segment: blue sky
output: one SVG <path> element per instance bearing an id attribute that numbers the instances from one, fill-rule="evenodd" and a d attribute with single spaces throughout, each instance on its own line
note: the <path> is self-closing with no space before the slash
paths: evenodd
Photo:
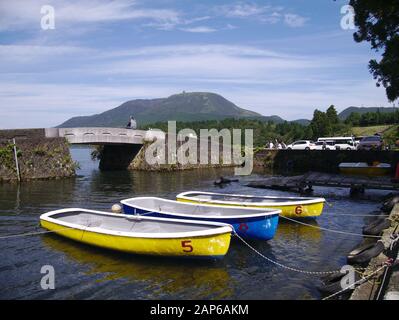
<path id="1" fill-rule="evenodd" d="M 377 88 L 367 68 L 368 61 L 377 55 L 367 45 L 353 42 L 353 30 L 341 29 L 341 7 L 349 1 L 317 0 L 224 1 L 162 0 L 149 1 L 137 0 L 106 1 L 102 0 L 28 0 L 10 1 L 0 0 L 0 128 L 35 127 L 52 127 L 73 116 L 99 113 L 132 99 L 165 97 L 184 91 L 209 91 L 219 93 L 239 106 L 267 115 L 277 114 L 286 119 L 311 118 L 314 108 L 325 109 L 333 103 L 339 111 L 349 106 L 389 106 L 383 88 Z M 55 29 L 42 31 L 40 10 L 43 5 L 52 5 L 55 11 Z"/>

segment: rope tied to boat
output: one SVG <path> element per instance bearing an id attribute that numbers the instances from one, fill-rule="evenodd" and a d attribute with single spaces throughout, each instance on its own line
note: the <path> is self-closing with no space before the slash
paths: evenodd
<path id="1" fill-rule="evenodd" d="M 387 214 L 349 214 L 345 213 L 347 212 L 346 210 L 334 207 L 334 209 L 338 211 L 339 212 L 346 212 L 344 213 L 335 214 L 328 212 L 324 212 L 323 215 L 338 216 L 344 216 L 363 217 L 388 217 L 391 215 Z M 334 205 L 334 204 L 326 200 L 325 202 L 331 209 Z"/>
<path id="2" fill-rule="evenodd" d="M 360 285 L 366 282 L 367 281 L 383 269 L 388 268 L 392 265 L 392 259 L 389 259 L 385 262 L 378 268 L 365 277 L 362 278 L 355 282 L 349 286 L 344 288 L 341 290 L 322 299 L 323 300 L 328 300 L 345 292 L 348 290 L 352 290 L 353 289 L 358 285 Z"/>
<path id="3" fill-rule="evenodd" d="M 40 235 L 41 234 L 52 233 L 66 230 L 73 229 L 73 227 L 67 227 L 65 228 L 53 230 L 39 231 L 35 232 L 31 232 L 27 233 L 10 235 L 4 236 L 0 236 L 0 239 L 5 239 L 21 237 L 28 236 Z"/>
<path id="4" fill-rule="evenodd" d="M 376 238 L 380 239 L 381 237 L 382 236 L 367 235 L 356 233 L 343 231 L 325 228 L 323 227 L 316 226 L 293 219 L 280 215 L 280 218 L 286 219 L 286 220 L 297 223 L 298 224 L 326 231 L 336 233 L 348 235 L 365 237 L 370 238 Z"/>
<path id="5" fill-rule="evenodd" d="M 310 275 L 326 275 L 339 273 L 341 272 L 340 270 L 332 271 L 311 271 L 303 270 L 285 265 L 274 260 L 266 256 L 260 252 L 252 246 L 247 242 L 239 235 L 237 233 L 233 228 L 234 232 L 232 233 L 236 236 L 248 247 L 253 251 L 266 260 L 282 268 L 299 273 Z"/>

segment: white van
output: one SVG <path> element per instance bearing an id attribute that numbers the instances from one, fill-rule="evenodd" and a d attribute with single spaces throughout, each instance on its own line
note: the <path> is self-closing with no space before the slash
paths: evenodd
<path id="1" fill-rule="evenodd" d="M 356 150 L 356 146 L 355 139 L 352 137 L 328 137 L 324 138 L 320 138 L 319 137 L 318 142 L 325 142 L 323 141 L 333 142 L 336 150 Z"/>

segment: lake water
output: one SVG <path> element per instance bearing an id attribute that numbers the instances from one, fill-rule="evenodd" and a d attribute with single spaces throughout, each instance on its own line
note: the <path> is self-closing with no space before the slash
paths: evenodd
<path id="1" fill-rule="evenodd" d="M 80 244 L 52 234 L 44 234 L 0 240 L 0 299 L 317 299 L 321 298 L 315 286 L 321 283 L 319 278 L 285 270 L 266 261 L 237 239 L 233 239 L 229 252 L 224 259 L 217 261 L 194 261 L 177 259 L 145 257 L 112 252 Z M 78 207 L 109 210 L 111 205 L 124 198 L 145 195 L 159 196 L 173 199 L 177 193 L 188 190 L 221 191 L 212 182 L 221 175 L 232 175 L 232 169 L 212 169 L 166 173 L 132 172 L 102 172 L 98 170 L 98 163 L 91 161 L 89 148 L 71 149 L 74 158 L 82 165 L 77 177 L 62 180 L 25 182 L 20 185 L 0 184 L 0 236 L 40 231 L 39 215 L 50 210 L 68 207 Z M 275 238 L 267 242 L 250 242 L 255 248 L 267 256 L 283 264 L 305 270 L 317 271 L 336 270 L 345 264 L 347 253 L 360 242 L 361 237 L 348 236 L 281 221 Z M 350 216 L 346 214 L 368 214 L 379 207 L 383 193 L 367 193 L 367 199 L 350 200 L 346 189 L 315 188 L 315 196 L 323 196 L 334 205 L 325 207 L 324 214 L 318 218 L 316 224 L 322 227 L 344 231 L 360 233 L 366 218 Z M 248 181 L 261 178 L 260 174 L 253 174 L 225 187 L 223 192 L 263 195 L 290 195 L 290 193 L 250 188 L 244 186 Z M 41 290 L 41 267 L 50 264 L 55 269 L 55 290 Z"/>

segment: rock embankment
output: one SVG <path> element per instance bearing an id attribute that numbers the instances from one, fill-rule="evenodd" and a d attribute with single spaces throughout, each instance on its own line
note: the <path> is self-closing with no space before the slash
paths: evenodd
<path id="1" fill-rule="evenodd" d="M 18 162 L 19 173 L 21 181 L 36 179 L 54 179 L 66 177 L 70 177 L 75 175 L 75 170 L 78 164 L 73 161 L 71 157 L 67 141 L 63 138 L 46 138 L 42 136 L 38 130 L 33 130 L 30 134 L 27 130 L 23 136 L 14 135 L 15 139 L 15 145 Z M 13 137 L 13 129 L 0 136 L 0 182 L 13 181 L 18 181 L 18 173 L 16 164 Z"/>

